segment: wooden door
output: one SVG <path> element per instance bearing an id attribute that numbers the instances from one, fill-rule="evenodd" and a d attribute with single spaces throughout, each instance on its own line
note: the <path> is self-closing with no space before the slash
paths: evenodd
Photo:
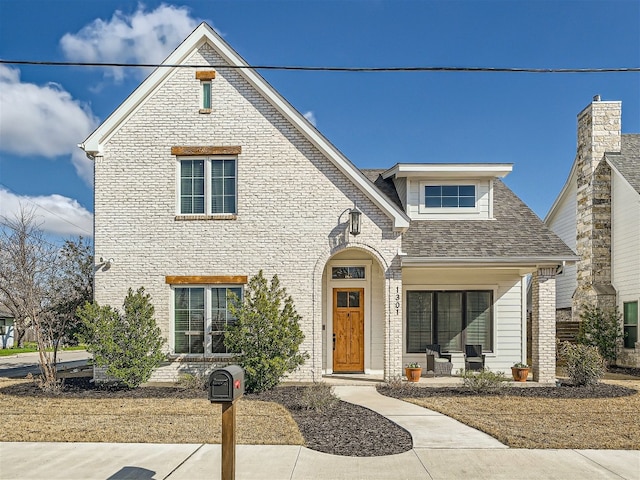
<path id="1" fill-rule="evenodd" d="M 337 373 L 364 373 L 364 288 L 353 289 L 334 288 L 333 293 L 333 371 Z"/>

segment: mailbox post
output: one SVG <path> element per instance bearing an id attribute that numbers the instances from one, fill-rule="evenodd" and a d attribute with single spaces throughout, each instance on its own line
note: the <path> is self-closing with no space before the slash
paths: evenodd
<path id="1" fill-rule="evenodd" d="M 244 371 L 239 365 L 231 365 L 230 366 L 213 371 L 209 377 L 208 392 L 209 399 L 211 403 L 222 403 L 222 442 L 221 446 L 222 464 L 222 480 L 235 480 L 236 420 L 235 401 L 244 394 Z"/>

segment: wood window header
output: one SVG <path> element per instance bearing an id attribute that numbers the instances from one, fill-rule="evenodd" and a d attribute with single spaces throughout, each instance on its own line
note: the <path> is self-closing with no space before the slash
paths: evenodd
<path id="1" fill-rule="evenodd" d="M 234 276 L 230 275 L 226 276 L 165 276 L 165 284 L 178 285 L 189 285 L 212 284 L 247 284 L 248 280 L 248 276 Z"/>
<path id="2" fill-rule="evenodd" d="M 177 156 L 191 156 L 214 155 L 237 155 L 241 154 L 242 146 L 173 146 L 171 149 L 171 154 Z"/>
<path id="3" fill-rule="evenodd" d="M 195 74 L 196 79 L 203 81 L 206 81 L 214 79 L 216 74 L 215 70 L 203 70 L 201 71 L 196 71 Z"/>

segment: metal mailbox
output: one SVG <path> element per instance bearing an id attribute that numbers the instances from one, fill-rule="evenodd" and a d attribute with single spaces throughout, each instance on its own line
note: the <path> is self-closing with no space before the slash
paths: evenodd
<path id="1" fill-rule="evenodd" d="M 244 394 L 244 371 L 239 365 L 231 365 L 226 367 L 215 370 L 209 375 L 208 390 L 209 401 L 218 403 L 233 402 Z"/>

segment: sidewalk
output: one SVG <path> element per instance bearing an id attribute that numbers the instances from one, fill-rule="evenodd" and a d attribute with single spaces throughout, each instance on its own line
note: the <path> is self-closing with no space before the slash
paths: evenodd
<path id="1" fill-rule="evenodd" d="M 640 452 L 604 450 L 545 450 L 511 449 L 489 436 L 445 416 L 405 402 L 379 395 L 373 386 L 355 386 L 344 385 L 335 387 L 336 394 L 346 401 L 364 406 L 380 413 L 407 429 L 413 437 L 414 449 L 401 454 L 377 457 L 348 457 L 325 454 L 299 446 L 241 445 L 236 446 L 236 479 L 287 479 L 291 480 L 378 479 L 533 479 L 581 480 L 586 479 L 617 479 L 640 480 Z M 221 445 L 196 444 L 23 443 L 0 443 L 0 480 L 62 479 L 77 480 L 107 479 L 180 480 L 219 479 L 221 475 Z"/>

